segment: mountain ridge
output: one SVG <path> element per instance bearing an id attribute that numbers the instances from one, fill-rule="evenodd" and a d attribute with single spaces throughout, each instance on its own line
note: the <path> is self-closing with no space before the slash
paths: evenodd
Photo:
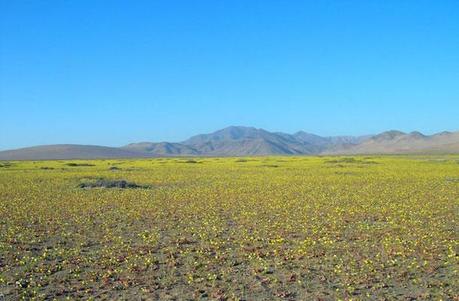
<path id="1" fill-rule="evenodd" d="M 119 147 L 112 147 L 92 145 L 65 144 L 43 145 L 10 150 L 0 151 L 0 160 L 34 160 L 57 159 L 91 159 L 114 158 L 139 158 L 169 156 L 219 156 L 280 155 L 322 155 L 395 154 L 444 153 L 459 153 L 459 132 L 449 132 L 445 131 L 431 135 L 426 135 L 416 131 L 408 133 L 396 130 L 390 130 L 375 135 L 357 136 L 335 136 L 325 137 L 302 131 L 291 134 L 279 132 L 270 132 L 260 128 L 240 126 L 230 126 L 211 133 L 192 136 L 188 139 L 181 142 L 146 142 L 132 143 Z"/>

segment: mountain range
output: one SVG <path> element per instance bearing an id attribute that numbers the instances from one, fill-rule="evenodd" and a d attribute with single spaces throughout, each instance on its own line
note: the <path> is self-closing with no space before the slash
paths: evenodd
<path id="1" fill-rule="evenodd" d="M 459 153 L 459 132 L 443 132 L 432 135 L 425 135 L 419 132 L 406 133 L 393 130 L 374 135 L 358 136 L 340 136 L 324 137 L 302 131 L 292 134 L 277 132 L 271 132 L 253 127 L 231 126 L 209 134 L 196 135 L 180 143 L 162 142 L 146 142 L 134 143 L 119 147 L 110 147 L 90 145 L 80 145 L 64 144 L 36 146 L 12 150 L 0 151 L 0 160 L 25 160 L 123 158 L 170 156 L 239 156 L 262 155 L 327 155 L 350 154 L 412 154 L 435 153 Z"/>

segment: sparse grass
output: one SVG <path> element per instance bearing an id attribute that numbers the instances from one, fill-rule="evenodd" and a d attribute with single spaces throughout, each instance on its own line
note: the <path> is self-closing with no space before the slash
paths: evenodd
<path id="1" fill-rule="evenodd" d="M 349 157 L 293 157 L 249 158 L 245 164 L 236 164 L 237 158 L 205 158 L 205 164 L 183 164 L 184 159 L 165 158 L 157 159 L 88 161 L 92 168 L 63 168 L 63 161 L 12 162 L 9 168 L 0 168 L 0 292 L 7 300 L 88 299 L 216 300 L 457 300 L 459 296 L 459 186 L 456 181 L 459 171 L 458 156 L 449 156 L 434 164 L 414 157 L 379 156 L 375 158 Z M 120 179 L 156 189 L 79 189 L 78 183 L 120 183 Z M 118 163 L 124 167 L 114 173 L 109 167 Z M 281 168 L 259 168 L 263 165 L 277 165 Z M 361 164 L 372 160 L 380 164 Z"/>

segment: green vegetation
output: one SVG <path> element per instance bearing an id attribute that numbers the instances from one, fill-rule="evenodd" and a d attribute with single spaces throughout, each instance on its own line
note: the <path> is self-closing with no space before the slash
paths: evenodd
<path id="1" fill-rule="evenodd" d="M 165 300 L 382 300 L 405 299 L 457 300 L 459 296 L 459 168 L 457 156 L 420 157 L 280 157 L 169 159 L 71 161 L 1 162 L 0 177 L 0 292 L 7 300 L 100 298 L 128 300 L 146 298 Z M 86 189 L 87 183 L 106 185 L 108 189 Z"/>

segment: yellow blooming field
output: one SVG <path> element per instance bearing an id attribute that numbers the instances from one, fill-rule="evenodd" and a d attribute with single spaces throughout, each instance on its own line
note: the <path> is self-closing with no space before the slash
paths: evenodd
<path id="1" fill-rule="evenodd" d="M 0 162 L 0 297 L 6 300 L 83 299 L 164 300 L 459 300 L 459 156 L 359 156 L 355 157 L 258 157 L 236 158 L 168 158 L 127 160 Z M 116 182 L 113 187 L 98 188 L 98 183 L 125 180 L 134 187 Z"/>

